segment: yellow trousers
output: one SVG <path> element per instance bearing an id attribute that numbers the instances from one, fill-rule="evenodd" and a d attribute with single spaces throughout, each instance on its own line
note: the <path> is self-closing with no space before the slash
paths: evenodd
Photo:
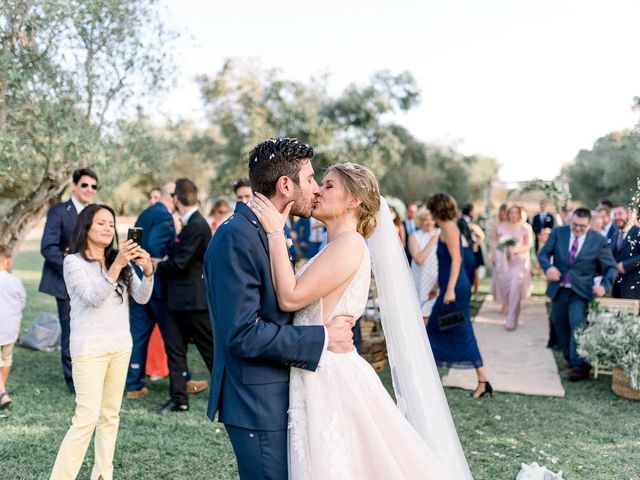
<path id="1" fill-rule="evenodd" d="M 119 416 L 131 351 L 127 350 L 122 352 L 97 355 L 78 356 L 72 359 L 72 371 L 76 394 L 76 408 L 72 423 L 60 446 L 50 479 L 55 480 L 71 480 L 76 478 L 79 472 L 92 436 L 95 430 L 94 454 L 95 458 L 90 480 L 113 480 L 113 460 L 119 424 Z"/>

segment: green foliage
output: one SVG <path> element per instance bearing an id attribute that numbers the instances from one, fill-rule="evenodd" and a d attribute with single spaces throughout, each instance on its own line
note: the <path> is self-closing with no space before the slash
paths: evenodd
<path id="1" fill-rule="evenodd" d="M 413 78 L 407 71 L 395 76 L 386 71 L 376 73 L 365 85 L 351 85 L 334 98 L 327 93 L 327 77 L 313 78 L 306 83 L 284 80 L 278 70 L 265 70 L 255 64 L 230 58 L 216 75 L 199 79 L 210 122 L 211 137 L 209 157 L 216 166 L 217 174 L 211 185 L 213 192 L 228 192 L 236 179 L 246 176 L 246 157 L 253 145 L 266 138 L 281 136 L 295 137 L 314 146 L 316 153 L 313 167 L 320 173 L 332 163 L 350 161 L 368 165 L 379 178 L 384 193 L 407 201 L 421 199 L 437 191 L 447 191 L 463 202 L 480 197 L 487 179 L 496 177 L 498 167 L 495 160 L 478 156 L 464 157 L 451 148 L 427 145 L 416 139 L 408 130 L 392 121 L 395 114 L 409 110 L 419 102 L 420 95 Z"/>
<path id="2" fill-rule="evenodd" d="M 157 1 L 107 0 L 87 2 L 81 0 L 32 2 L 24 0 L 12 0 L 5 3 L 0 15 L 2 47 L 0 54 L 0 85 L 5 86 L 0 93 L 0 116 L 4 121 L 0 122 L 0 182 L 3 196 L 15 199 L 28 193 L 33 187 L 34 180 L 49 176 L 63 176 L 81 164 L 98 165 L 106 161 L 102 132 L 109 109 L 122 107 L 128 99 L 159 88 L 163 82 L 162 72 L 165 68 L 167 55 L 160 46 L 164 45 L 167 35 L 161 27 L 156 13 Z"/>
<path id="3" fill-rule="evenodd" d="M 384 117 L 397 111 L 407 111 L 420 100 L 414 78 L 407 72 L 394 76 L 387 72 L 378 72 L 366 86 L 351 85 L 335 99 L 327 93 L 327 77 L 313 78 L 306 83 L 284 79 L 278 70 L 262 68 L 254 62 L 229 59 L 215 76 L 201 76 L 199 80 L 211 127 L 212 147 L 210 151 L 218 172 L 212 184 L 213 192 L 227 192 L 238 178 L 246 176 L 246 160 L 248 152 L 256 143 L 267 138 L 281 136 L 295 137 L 314 146 L 317 153 L 314 166 L 320 172 L 336 161 L 355 161 L 369 166 L 381 177 L 388 169 L 401 163 L 400 140 L 395 134 L 394 126 L 384 122 Z"/>
<path id="4" fill-rule="evenodd" d="M 607 368 L 617 366 L 623 369 L 633 388 L 640 389 L 640 317 L 618 312 L 599 311 L 597 307 L 589 317 L 589 324 L 581 328 L 576 334 L 576 341 L 578 345 L 578 353 L 592 364 Z"/>
<path id="5" fill-rule="evenodd" d="M 569 190 L 569 186 L 564 178 L 562 176 L 550 181 L 539 179 L 538 178 L 525 182 L 521 188 L 519 193 L 525 193 L 535 191 L 542 191 L 547 199 L 549 199 L 554 205 L 556 212 L 560 212 L 563 207 L 567 207 L 571 198 L 571 194 Z"/>
<path id="6" fill-rule="evenodd" d="M 635 132 L 624 131 L 612 133 L 598 139 L 591 150 L 581 150 L 578 154 L 574 163 L 565 168 L 571 192 L 574 198 L 589 206 L 596 206 L 602 198 L 607 198 L 616 203 L 630 203 L 637 192 L 638 171 L 640 173 L 640 132 Z"/>

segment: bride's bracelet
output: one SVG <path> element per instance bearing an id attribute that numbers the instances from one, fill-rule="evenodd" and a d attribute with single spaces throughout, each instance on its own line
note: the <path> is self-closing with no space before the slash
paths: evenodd
<path id="1" fill-rule="evenodd" d="M 266 232 L 267 236 L 266 234 L 267 238 L 268 238 L 281 234 L 284 236 L 284 229 L 280 229 L 282 230 L 276 230 L 268 232 Z"/>

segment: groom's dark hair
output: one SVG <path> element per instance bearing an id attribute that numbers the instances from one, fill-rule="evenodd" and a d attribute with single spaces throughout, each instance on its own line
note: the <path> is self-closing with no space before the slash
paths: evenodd
<path id="1" fill-rule="evenodd" d="M 300 142 L 294 138 L 273 138 L 256 145 L 249 154 L 249 177 L 253 191 L 261 193 L 269 198 L 273 197 L 276 192 L 276 185 L 279 178 L 285 176 L 299 184 L 299 172 L 302 163 L 310 160 L 313 156 L 313 148 L 309 145 Z"/>

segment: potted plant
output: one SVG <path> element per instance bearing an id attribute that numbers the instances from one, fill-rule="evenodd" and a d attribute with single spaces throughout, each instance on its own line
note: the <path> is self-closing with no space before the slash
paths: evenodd
<path id="1" fill-rule="evenodd" d="M 589 315 L 587 325 L 577 330 L 575 334 L 579 355 L 592 364 L 605 368 L 613 367 L 613 375 L 612 388 L 615 393 L 629 399 L 640 400 L 640 317 L 628 313 L 603 311 L 596 308 Z"/>

